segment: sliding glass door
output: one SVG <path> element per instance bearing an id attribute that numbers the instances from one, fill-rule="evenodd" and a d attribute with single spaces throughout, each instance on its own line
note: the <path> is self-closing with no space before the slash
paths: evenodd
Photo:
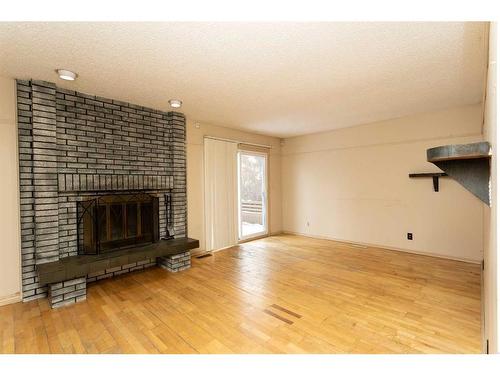
<path id="1" fill-rule="evenodd" d="M 238 207 L 239 229 L 239 239 L 243 240 L 268 234 L 267 212 L 267 154 L 240 150 L 238 153 Z"/>

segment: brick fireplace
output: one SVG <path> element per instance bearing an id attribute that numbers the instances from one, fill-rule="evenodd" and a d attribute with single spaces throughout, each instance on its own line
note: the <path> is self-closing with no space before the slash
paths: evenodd
<path id="1" fill-rule="evenodd" d="M 143 236 L 132 239 L 134 231 L 149 231 L 145 243 L 152 243 L 168 236 L 177 239 L 187 238 L 186 204 L 185 116 L 177 112 L 164 112 L 119 101 L 59 88 L 51 82 L 18 80 L 17 85 L 21 210 L 23 301 L 46 297 L 50 289 L 53 307 L 84 298 L 87 282 L 159 264 L 171 270 L 185 269 L 188 264 L 189 251 L 178 254 L 139 260 L 88 273 L 84 276 L 52 283 L 41 282 L 37 271 L 64 263 L 82 255 L 84 223 L 79 227 L 78 210 L 88 202 L 102 202 L 101 208 L 96 208 L 95 215 L 100 213 L 107 228 L 99 228 L 99 251 L 118 243 L 120 248 L 132 247 Z M 157 213 L 155 222 L 145 221 L 149 214 L 145 197 L 149 197 Z M 142 197 L 129 204 L 120 200 L 127 196 Z M 164 254 L 157 248 L 148 250 L 145 254 Z M 113 220 L 122 220 L 122 224 L 111 227 Z M 122 216 L 115 215 L 123 209 Z"/>

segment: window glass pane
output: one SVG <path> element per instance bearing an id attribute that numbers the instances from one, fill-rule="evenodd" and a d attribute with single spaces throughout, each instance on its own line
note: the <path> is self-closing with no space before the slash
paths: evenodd
<path id="1" fill-rule="evenodd" d="M 98 224 L 99 238 L 101 242 L 103 242 L 107 240 L 107 225 L 106 206 L 104 205 L 99 205 L 97 209 L 98 213 Z"/>
<path id="2" fill-rule="evenodd" d="M 127 237 L 133 237 L 137 235 L 137 203 L 129 203 L 128 202 L 126 211 L 127 213 Z"/>
<path id="3" fill-rule="evenodd" d="M 119 239 L 123 239 L 123 219 L 122 204 L 111 204 L 110 207 L 111 234 L 111 240 Z"/>
<path id="4" fill-rule="evenodd" d="M 152 221 L 152 215 L 153 211 L 152 204 L 150 203 L 144 203 L 142 204 L 141 205 L 141 219 L 142 231 L 142 235 L 149 238 L 151 237 L 153 232 L 152 229 L 153 224 Z"/>
<path id="5" fill-rule="evenodd" d="M 265 177 L 265 169 L 266 157 L 252 154 L 240 153 L 240 237 L 245 237 L 266 232 L 265 213 L 265 188 L 266 184 Z"/>

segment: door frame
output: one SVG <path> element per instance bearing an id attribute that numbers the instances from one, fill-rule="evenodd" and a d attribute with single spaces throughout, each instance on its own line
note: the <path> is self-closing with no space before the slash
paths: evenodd
<path id="1" fill-rule="evenodd" d="M 248 241 L 269 236 L 270 231 L 269 228 L 269 153 L 265 152 L 241 150 L 241 149 L 237 151 L 237 209 L 238 243 L 248 242 Z M 263 157 L 265 161 L 264 166 L 264 176 L 265 180 L 264 187 L 264 202 L 263 209 L 265 209 L 264 222 L 265 230 L 257 233 L 245 236 L 242 235 L 241 217 L 240 182 L 241 184 L 240 175 L 240 157 L 242 154 Z"/>

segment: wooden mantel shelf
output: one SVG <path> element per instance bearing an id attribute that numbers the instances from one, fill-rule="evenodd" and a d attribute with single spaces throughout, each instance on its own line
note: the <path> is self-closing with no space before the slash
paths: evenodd
<path id="1" fill-rule="evenodd" d="M 178 238 L 180 239 L 161 240 L 158 242 L 137 247 L 94 255 L 82 255 L 66 257 L 58 261 L 41 264 L 36 266 L 40 284 L 49 284 L 82 277 L 92 273 L 119 266 L 157 257 L 179 254 L 199 247 L 199 240 L 188 238 Z"/>

